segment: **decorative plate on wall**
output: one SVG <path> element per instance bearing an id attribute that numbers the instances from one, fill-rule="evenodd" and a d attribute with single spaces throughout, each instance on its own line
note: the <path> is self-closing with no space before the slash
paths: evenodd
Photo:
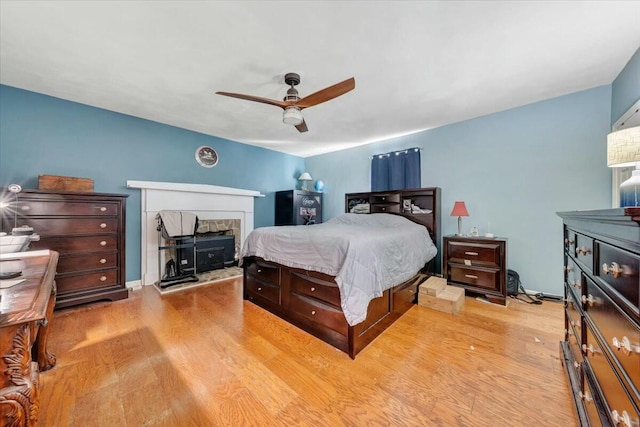
<path id="1" fill-rule="evenodd" d="M 201 146 L 196 149 L 195 156 L 196 160 L 201 166 L 209 168 L 214 167 L 218 162 L 218 155 L 216 151 L 212 147 L 208 146 Z"/>

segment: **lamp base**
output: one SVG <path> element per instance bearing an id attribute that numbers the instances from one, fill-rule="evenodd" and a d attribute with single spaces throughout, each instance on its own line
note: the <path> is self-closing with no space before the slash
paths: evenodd
<path id="1" fill-rule="evenodd" d="M 640 170 L 636 169 L 632 171 L 632 176 L 627 180 L 622 183 L 619 188 L 620 190 L 620 207 L 640 207 Z"/>

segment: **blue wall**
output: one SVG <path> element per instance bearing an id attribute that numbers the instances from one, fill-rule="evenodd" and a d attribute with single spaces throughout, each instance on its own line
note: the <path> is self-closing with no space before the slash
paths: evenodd
<path id="1" fill-rule="evenodd" d="M 612 84 L 612 99 L 611 124 L 615 123 L 640 97 L 640 48 L 639 48 Z"/>
<path id="2" fill-rule="evenodd" d="M 138 180 L 208 184 L 260 191 L 267 197 L 255 199 L 255 227 L 274 224 L 274 191 L 295 188 L 299 174 L 304 170 L 304 158 L 243 144 L 141 119 L 6 86 L 0 85 L 0 187 L 19 182 L 24 188 L 38 188 L 37 178 L 39 174 L 46 174 L 93 178 L 96 192 L 106 192 L 128 194 L 126 232 L 127 281 L 140 279 L 140 190 L 126 188 L 126 180 Z M 194 151 L 201 145 L 211 145 L 219 154 L 219 164 L 213 168 L 203 168 L 195 162 Z"/>
<path id="3" fill-rule="evenodd" d="M 606 165 L 606 136 L 610 128 L 611 88 L 609 85 L 406 136 L 338 152 L 306 158 L 306 168 L 314 178 L 325 181 L 325 205 L 323 213 L 327 219 L 343 212 L 345 193 L 370 190 L 370 155 L 417 146 L 422 148 L 422 187 L 442 187 L 442 223 L 444 235 L 457 232 L 457 217 L 449 216 L 455 200 L 464 200 L 471 216 L 463 219 L 463 233 L 474 225 L 484 234 L 489 228 L 496 236 L 508 237 L 508 267 L 519 272 L 525 287 L 557 295 L 563 294 L 562 222 L 555 212 L 568 210 L 609 208 L 611 201 L 611 174 Z"/>

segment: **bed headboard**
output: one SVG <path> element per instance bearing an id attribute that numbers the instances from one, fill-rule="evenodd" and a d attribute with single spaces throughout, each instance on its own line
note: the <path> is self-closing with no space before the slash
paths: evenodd
<path id="1" fill-rule="evenodd" d="M 391 213 L 403 216 L 426 227 L 432 239 L 438 250 L 434 263 L 434 270 L 436 274 L 441 274 L 441 246 L 442 242 L 441 229 L 441 210 L 440 206 L 441 190 L 438 186 L 427 188 L 411 189 L 391 191 L 362 193 L 353 193 L 345 194 L 345 212 L 366 213 Z M 365 209 L 368 204 L 369 210 Z"/>

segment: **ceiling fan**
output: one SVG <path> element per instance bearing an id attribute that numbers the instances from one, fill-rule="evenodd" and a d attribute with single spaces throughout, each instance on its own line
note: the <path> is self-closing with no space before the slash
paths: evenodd
<path id="1" fill-rule="evenodd" d="M 355 80 L 353 77 L 336 84 L 323 89 L 303 98 L 299 97 L 296 87 L 300 82 L 300 76 L 296 73 L 287 73 L 284 78 L 285 83 L 290 86 L 284 99 L 281 101 L 249 95 L 226 92 L 215 92 L 217 94 L 262 103 L 277 106 L 284 110 L 283 117 L 283 123 L 294 125 L 299 132 L 306 132 L 309 131 L 302 115 L 301 110 L 311 107 L 330 100 L 349 92 L 355 88 Z"/>

